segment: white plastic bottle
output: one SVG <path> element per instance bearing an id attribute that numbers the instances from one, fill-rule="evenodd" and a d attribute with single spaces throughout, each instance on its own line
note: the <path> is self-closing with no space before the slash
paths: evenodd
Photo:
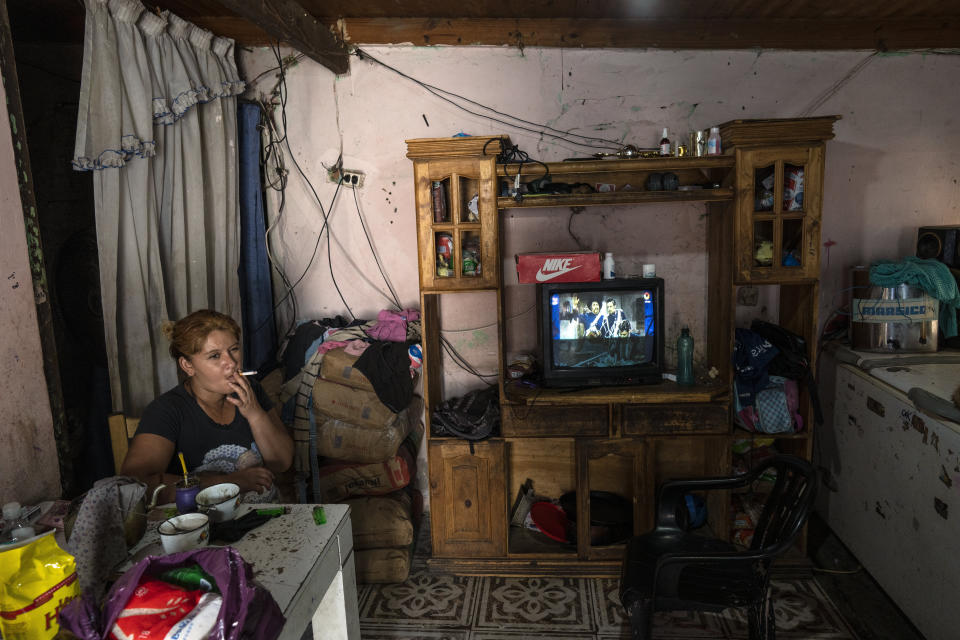
<path id="1" fill-rule="evenodd" d="M 615 273 L 613 253 L 611 252 L 605 252 L 604 256 L 605 255 L 603 263 L 603 279 L 615 279 Z"/>
<path id="2" fill-rule="evenodd" d="M 720 135 L 718 127 L 715 126 L 710 128 L 710 134 L 707 143 L 707 155 L 722 155 L 722 148 Z"/>

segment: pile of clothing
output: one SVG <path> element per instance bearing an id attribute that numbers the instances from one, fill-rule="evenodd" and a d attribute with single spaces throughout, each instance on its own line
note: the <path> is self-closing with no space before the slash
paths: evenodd
<path id="1" fill-rule="evenodd" d="M 359 583 L 403 582 L 408 576 L 416 527 L 422 510 L 422 495 L 411 482 L 416 476 L 417 453 L 424 435 L 422 399 L 413 393 L 420 360 L 418 342 L 420 338 L 419 311 L 409 310 L 401 312 L 381 311 L 376 322 L 326 328 L 306 346 L 305 366 L 290 380 L 286 388 L 294 409 L 296 464 L 299 473 L 310 480 L 311 498 L 314 502 L 350 504 L 357 576 Z M 324 323 L 313 323 L 297 330 L 308 336 Z M 290 344 L 305 344 L 308 338 L 295 338 Z"/>

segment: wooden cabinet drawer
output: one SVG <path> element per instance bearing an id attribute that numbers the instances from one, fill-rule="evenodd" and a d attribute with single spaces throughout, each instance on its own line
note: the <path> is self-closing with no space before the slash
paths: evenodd
<path id="1" fill-rule="evenodd" d="M 608 405 L 584 406 L 579 407 L 567 406 L 501 405 L 502 434 L 506 437 L 529 436 L 608 436 Z"/>
<path id="2" fill-rule="evenodd" d="M 622 430 L 625 435 L 696 433 L 698 434 L 711 433 L 719 434 L 728 433 L 730 429 L 728 406 L 724 404 L 684 404 L 668 405 L 624 405 L 622 413 Z"/>

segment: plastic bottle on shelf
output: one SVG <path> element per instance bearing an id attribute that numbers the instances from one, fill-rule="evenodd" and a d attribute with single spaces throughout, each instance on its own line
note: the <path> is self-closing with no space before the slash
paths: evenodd
<path id="1" fill-rule="evenodd" d="M 21 505 L 17 502 L 11 502 L 3 505 L 2 509 L 2 513 L 4 521 L 4 531 L 2 543 L 15 543 L 35 536 L 35 531 L 32 525 L 25 519 L 21 517 Z"/>
<path id="2" fill-rule="evenodd" d="M 719 127 L 714 126 L 710 128 L 710 134 L 707 141 L 707 155 L 722 155 L 722 148 Z"/>
<path id="3" fill-rule="evenodd" d="M 678 366 L 677 375 L 677 384 L 685 386 L 691 386 L 695 384 L 692 359 L 693 358 L 694 340 L 690 334 L 688 327 L 683 327 L 681 333 L 677 341 Z"/>
<path id="4" fill-rule="evenodd" d="M 661 140 L 659 144 L 660 150 L 660 156 L 671 156 L 671 142 L 669 138 L 668 132 L 668 128 L 664 126 Z"/>
<path id="5" fill-rule="evenodd" d="M 605 252 L 604 256 L 605 255 L 603 263 L 603 279 L 615 279 L 615 270 L 613 254 L 612 252 Z"/>

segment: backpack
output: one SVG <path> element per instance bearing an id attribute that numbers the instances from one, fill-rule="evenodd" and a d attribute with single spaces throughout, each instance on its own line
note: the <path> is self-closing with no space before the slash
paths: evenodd
<path id="1" fill-rule="evenodd" d="M 779 352 L 769 363 L 767 367 L 768 373 L 793 380 L 805 382 L 809 391 L 814 413 L 815 424 L 819 425 L 823 423 L 823 416 L 816 382 L 811 369 L 806 339 L 778 325 L 760 320 L 754 320 L 751 325 L 751 330 L 775 346 Z"/>

